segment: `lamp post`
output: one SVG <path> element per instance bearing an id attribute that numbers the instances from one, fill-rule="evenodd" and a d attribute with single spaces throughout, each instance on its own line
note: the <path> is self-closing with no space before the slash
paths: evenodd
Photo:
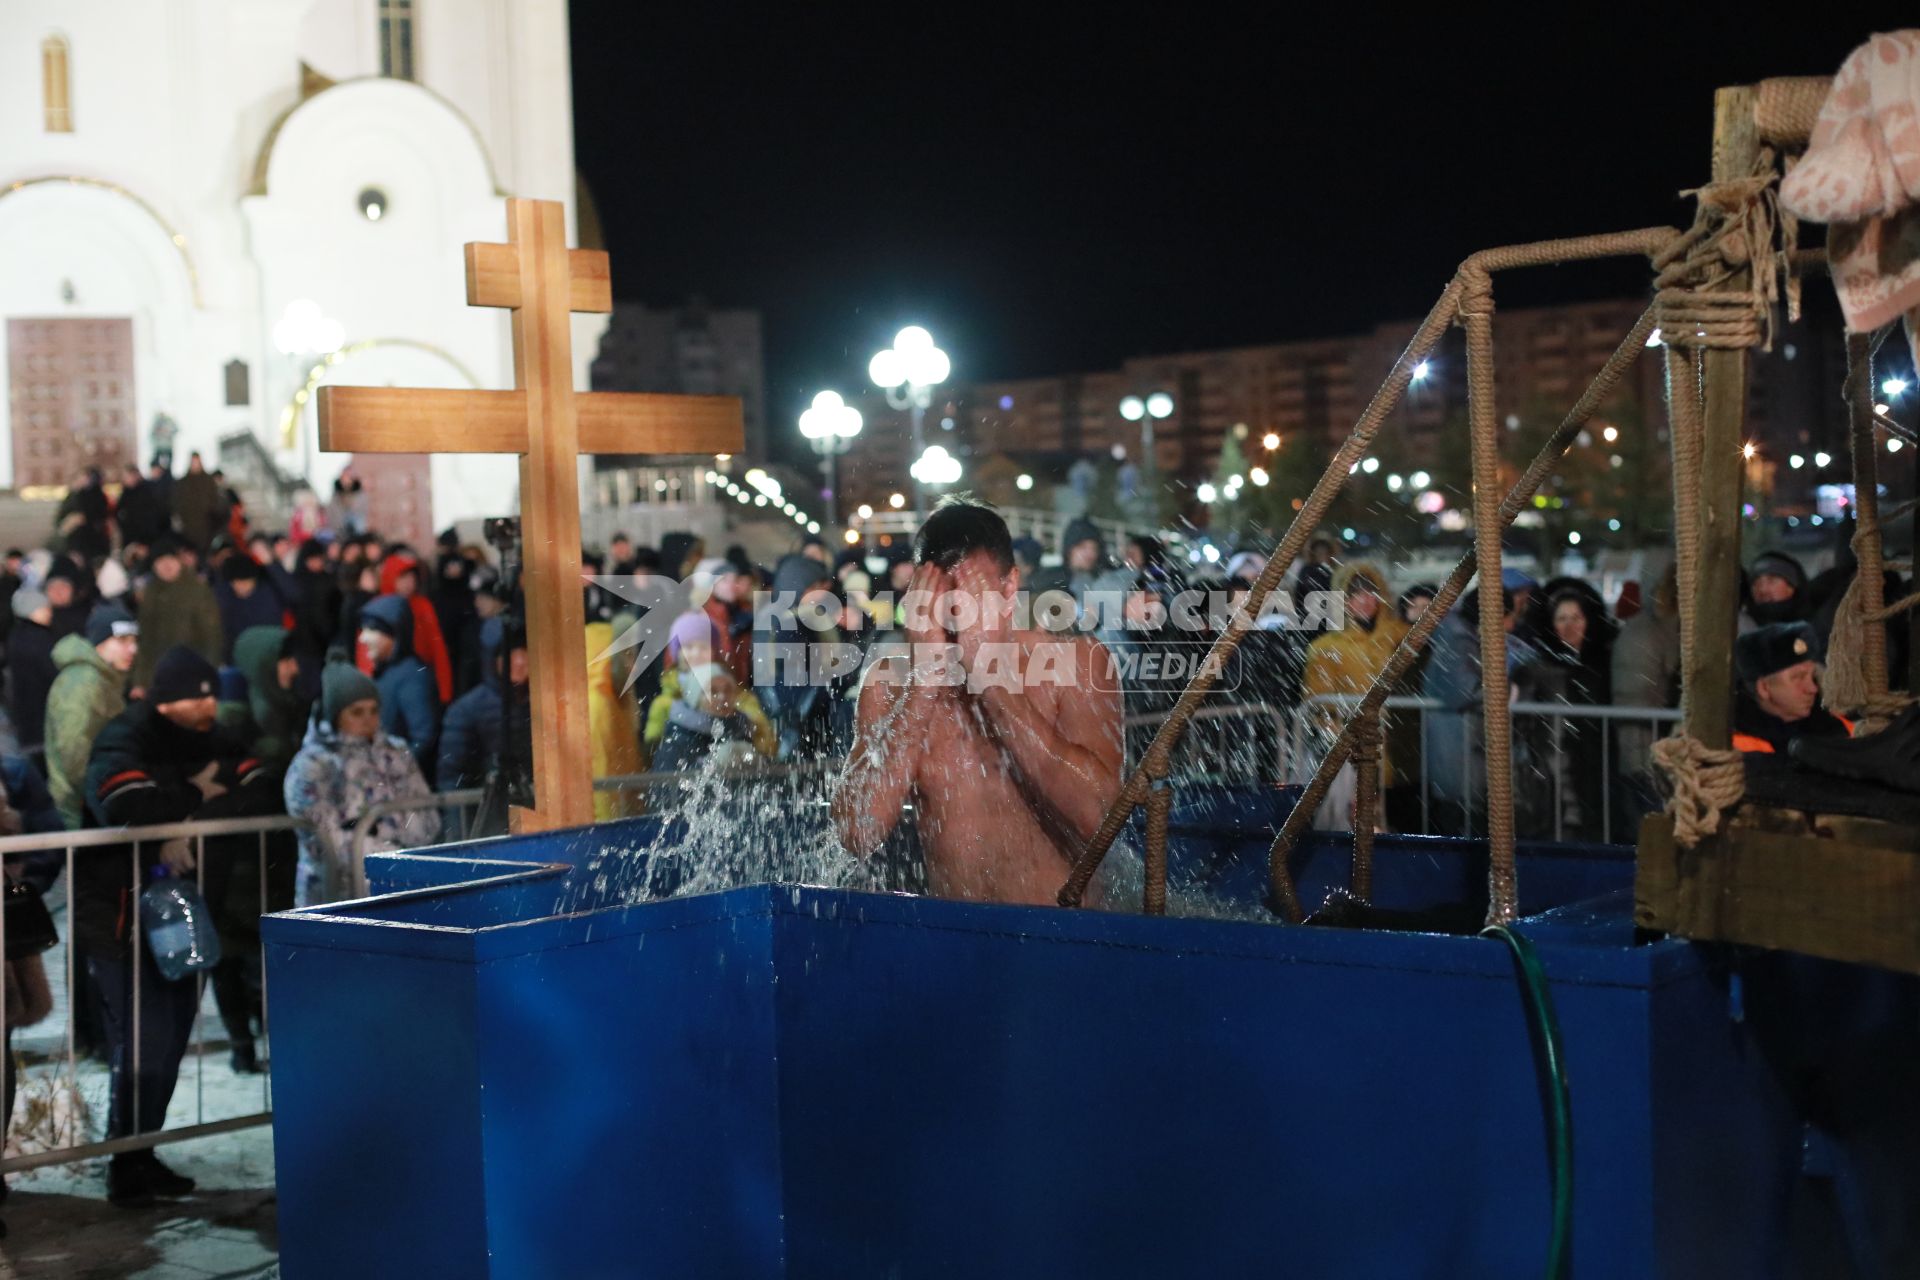
<path id="1" fill-rule="evenodd" d="M 896 335 L 893 346 L 876 353 L 869 365 L 869 375 L 874 384 L 885 390 L 890 408 L 911 410 L 911 453 L 917 460 L 923 456 L 923 417 L 931 402 L 932 389 L 946 379 L 952 370 L 949 357 L 935 345 L 929 331 L 919 326 L 907 326 Z M 913 487 L 913 504 L 916 515 L 923 516 L 926 508 L 923 485 L 916 474 Z"/>
<path id="2" fill-rule="evenodd" d="M 1172 396 L 1164 392 L 1155 392 L 1145 397 L 1130 395 L 1120 401 L 1118 409 L 1124 420 L 1140 423 L 1143 465 L 1150 470 L 1157 469 L 1154 445 L 1154 423 L 1171 417 L 1175 406 Z"/>
<path id="3" fill-rule="evenodd" d="M 829 523 L 838 524 L 836 461 L 838 456 L 846 451 L 851 441 L 862 430 L 863 420 L 858 410 L 846 404 L 839 393 L 827 389 L 814 396 L 810 408 L 801 414 L 798 421 L 799 429 L 822 459 Z"/>

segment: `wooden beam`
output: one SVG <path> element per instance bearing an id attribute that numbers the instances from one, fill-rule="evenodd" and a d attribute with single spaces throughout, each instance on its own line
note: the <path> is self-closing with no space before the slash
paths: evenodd
<path id="1" fill-rule="evenodd" d="M 1701 523 L 1695 599 L 1682 605 L 1694 609 L 1693 650 L 1684 673 L 1686 730 L 1711 750 L 1729 748 L 1732 701 L 1732 653 L 1739 607 L 1744 458 L 1742 454 L 1747 396 L 1748 356 L 1745 350 L 1715 350 L 1704 353 L 1703 401 L 1704 435 L 1700 482 Z M 1752 88 L 1722 88 L 1716 96 L 1712 178 L 1717 183 L 1751 177 L 1760 152 Z M 1750 272 L 1742 270 L 1728 279 L 1723 288 L 1736 291 L 1750 288 Z"/>
<path id="2" fill-rule="evenodd" d="M 738 453 L 744 449 L 743 403 L 736 397 L 599 392 L 577 396 L 580 451 L 591 454 L 652 454 L 656 455 Z"/>
<path id="3" fill-rule="evenodd" d="M 469 305 L 515 309 L 521 305 L 521 285 L 516 247 L 511 244 L 469 242 L 465 247 L 466 282 Z M 568 251 L 569 308 L 572 312 L 607 313 L 612 310 L 609 255 L 600 250 L 573 249 Z"/>
<path id="4" fill-rule="evenodd" d="M 571 356 L 569 263 L 561 204 L 512 198 L 508 203 L 510 237 L 518 256 L 521 306 L 511 311 L 517 387 L 524 393 L 526 454 L 521 461 L 521 519 L 532 704 L 535 708 L 532 749 L 537 820 L 541 825 L 576 826 L 593 822 L 592 760 L 582 572 L 581 521 L 577 467 L 579 441 Z"/>
<path id="5" fill-rule="evenodd" d="M 328 452 L 411 453 L 428 452 L 521 453 L 526 449 L 526 393 L 519 391 L 490 391 L 344 386 L 321 386 L 317 392 L 319 449 Z"/>
<path id="6" fill-rule="evenodd" d="M 479 391 L 340 386 L 318 388 L 319 447 L 328 452 L 441 452 L 518 454 L 526 452 L 527 395 L 522 391 Z M 731 397 L 629 393 L 576 394 L 580 452 L 594 454 L 692 455 L 741 452 L 745 443 L 741 400 Z"/>

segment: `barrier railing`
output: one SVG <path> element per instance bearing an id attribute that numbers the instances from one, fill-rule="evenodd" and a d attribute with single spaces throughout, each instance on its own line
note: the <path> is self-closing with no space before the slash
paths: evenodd
<path id="1" fill-rule="evenodd" d="M 1272 725 L 1274 732 L 1274 748 L 1273 769 L 1270 776 L 1254 779 L 1257 783 L 1276 784 L 1286 777 L 1289 765 L 1291 738 L 1287 713 L 1283 709 L 1264 702 L 1203 706 L 1191 716 L 1192 723 L 1229 721 L 1246 719 L 1264 721 Z M 1126 728 L 1157 726 L 1169 718 L 1167 712 L 1129 714 L 1123 721 Z M 1203 763 L 1218 764 L 1218 760 L 1208 761 L 1204 750 L 1183 753 L 1182 762 L 1197 759 Z"/>
<path id="2" fill-rule="evenodd" d="M 99 1140 L 61 1141 L 59 1134 L 31 1134 L 40 1150 L 0 1160 L 0 1174 L 112 1155 L 266 1124 L 271 1121 L 271 1080 L 264 1069 L 260 1073 L 261 1103 L 259 1111 L 207 1120 L 205 1054 L 210 1045 L 203 1028 L 210 974 L 196 974 L 180 980 L 195 983 L 195 1006 L 187 1052 L 195 1062 L 195 1123 L 174 1127 L 143 1129 L 139 1095 L 142 1060 L 143 981 L 146 941 L 138 916 L 142 850 L 181 839 L 193 843 L 196 881 L 204 893 L 208 863 L 207 840 L 255 836 L 261 913 L 269 909 L 269 836 L 297 831 L 303 824 L 293 818 L 280 816 L 178 823 L 145 827 L 44 833 L 0 838 L 0 862 L 15 879 L 19 862 L 33 853 L 64 852 L 63 875 L 49 901 L 50 911 L 65 917 L 59 966 L 45 963 L 52 950 L 39 957 L 50 972 L 64 975 L 63 990 L 55 994 L 54 1011 L 65 1010 L 64 1025 L 58 1034 L 33 1036 L 20 1047 L 13 1044 L 16 1031 L 31 1032 L 36 1025 L 18 1028 L 5 1024 L 5 1009 L 0 1009 L 0 1038 L 16 1068 L 52 1067 L 37 1079 L 22 1077 L 18 1089 L 23 1096 L 42 1086 L 67 1095 L 69 1122 L 81 1124 L 83 1085 L 108 1084 L 107 1106 L 111 1115 L 111 1060 L 103 1070 L 83 1070 L 78 1047 L 77 1019 L 81 1016 L 73 931 L 75 868 L 79 858 L 127 857 L 129 870 L 129 986 L 123 1068 L 132 1133 Z M 260 1042 L 269 1037 L 266 985 L 260 981 Z M 7 950 L 5 916 L 0 911 L 0 957 Z"/>
<path id="3" fill-rule="evenodd" d="M 1519 739 L 1521 721 L 1544 721 L 1549 730 L 1549 767 L 1552 785 L 1552 839 L 1566 839 L 1566 792 L 1575 739 L 1569 735 L 1569 727 L 1581 721 L 1594 722 L 1598 756 L 1598 824 L 1601 843 L 1613 842 L 1614 788 L 1625 776 L 1615 768 L 1622 754 L 1615 732 L 1623 728 L 1644 729 L 1654 738 L 1682 718 L 1677 708 L 1517 701 L 1509 705 Z M 1484 764 L 1475 765 L 1474 736 L 1481 724 L 1477 705 L 1453 708 L 1429 697 L 1388 697 L 1383 708 L 1388 717 L 1413 713 L 1417 719 L 1421 834 L 1433 832 L 1433 800 L 1437 788 L 1431 774 L 1427 715 L 1450 716 L 1459 721 L 1461 778 L 1458 795 L 1464 802 L 1462 820 L 1470 830 L 1475 813 L 1476 779 L 1484 779 Z M 1325 716 L 1352 709 L 1362 701 L 1360 695 L 1321 695 L 1304 699 L 1293 715 L 1289 750 L 1292 759 L 1318 760 L 1310 749 L 1313 735 L 1324 732 Z M 1539 839 L 1548 833 L 1534 830 L 1527 834 Z"/>

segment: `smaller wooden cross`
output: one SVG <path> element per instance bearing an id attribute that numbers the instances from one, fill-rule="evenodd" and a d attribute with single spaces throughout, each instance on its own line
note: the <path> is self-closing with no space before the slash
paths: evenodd
<path id="1" fill-rule="evenodd" d="M 608 254 L 565 247 L 564 208 L 559 202 L 509 199 L 509 244 L 467 243 L 465 253 L 468 305 L 511 309 L 516 390 L 487 391 L 324 386 L 317 393 L 319 447 L 324 451 L 510 453 L 521 454 L 521 525 L 533 712 L 534 810 L 513 812 L 516 831 L 588 824 L 594 819 L 577 454 L 712 454 L 740 452 L 744 436 L 741 402 L 735 398 L 574 391 L 569 313 L 612 311 Z"/>

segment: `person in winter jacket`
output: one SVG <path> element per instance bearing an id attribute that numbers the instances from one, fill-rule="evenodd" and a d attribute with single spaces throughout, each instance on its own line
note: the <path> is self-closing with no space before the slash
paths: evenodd
<path id="1" fill-rule="evenodd" d="M 13 595 L 12 608 L 15 621 L 8 638 L 8 711 L 21 747 L 32 752 L 43 742 L 45 713 L 50 688 L 58 673 L 53 654 L 57 642 L 51 627 L 53 612 L 46 596 L 35 590 L 22 588 Z"/>
<path id="2" fill-rule="evenodd" d="M 379 574 L 381 595 L 404 598 L 413 617 L 413 652 L 432 671 L 438 696 L 442 705 L 453 700 L 453 681 L 451 660 L 434 606 L 420 590 L 419 562 L 410 554 L 393 554 L 381 563 Z M 361 661 L 362 673 L 372 674 L 371 661 Z"/>
<path id="3" fill-rule="evenodd" d="M 662 749 L 677 718 L 686 727 L 712 726 L 683 710 L 704 711 L 701 702 L 682 694 L 690 673 L 715 662 L 718 637 L 709 615 L 691 611 L 678 617 L 670 628 L 666 655 L 667 665 L 661 677 L 659 695 L 650 702 L 643 739 L 653 758 L 650 768 L 668 771 L 677 763 L 706 753 L 678 749 L 662 754 Z M 778 733 L 752 690 L 741 686 L 732 697 L 733 707 L 749 726 L 748 740 L 759 755 L 772 759 L 779 747 Z"/>
<path id="4" fill-rule="evenodd" d="M 333 493 L 326 512 L 326 523 L 338 536 L 351 537 L 366 533 L 370 498 L 363 485 L 351 468 L 346 468 L 335 481 Z"/>
<path id="5" fill-rule="evenodd" d="M 138 617 L 144 643 L 133 672 L 133 688 L 143 688 L 149 683 L 159 657 L 177 644 L 186 646 L 211 662 L 219 661 L 224 646 L 220 610 L 211 588 L 185 564 L 178 542 L 165 537 L 154 545 L 151 566 L 153 575 L 143 591 Z"/>
<path id="6" fill-rule="evenodd" d="M 739 700 L 747 694 L 727 670 L 716 663 L 708 663 L 687 670 L 675 683 L 676 696 L 670 704 L 663 736 L 655 752 L 654 768 L 666 772 L 691 771 L 717 755 L 724 766 L 750 763 L 758 756 L 752 742 L 756 726 L 739 708 Z"/>
<path id="7" fill-rule="evenodd" d="M 831 600 L 831 569 L 809 556 L 790 553 L 776 567 L 772 591 L 775 602 L 789 607 L 766 610 L 766 617 L 757 620 L 756 642 L 771 645 L 772 661 L 755 665 L 756 695 L 780 731 L 780 759 L 813 759 L 830 752 L 851 733 L 852 708 L 848 698 L 859 679 L 857 664 L 846 675 L 823 679 L 823 656 L 835 653 L 844 640 L 835 625 L 816 630 L 798 606 L 826 606 Z M 770 675 L 772 683 L 756 683 Z"/>
<path id="8" fill-rule="evenodd" d="M 481 786 L 499 765 L 505 714 L 504 694 L 510 689 L 524 693 L 529 675 L 524 627 L 515 626 L 509 634 L 504 619 L 496 617 L 482 625 L 478 644 L 485 672 L 484 681 L 457 699 L 447 711 L 442 726 L 435 783 L 441 792 Z M 523 754 L 530 758 L 530 735 Z"/>
<path id="9" fill-rule="evenodd" d="M 710 585 L 709 595 L 704 607 L 707 616 L 712 620 L 718 641 L 714 657 L 744 686 L 753 680 L 753 614 L 751 604 L 753 579 L 731 562 L 723 559 L 707 559 L 696 572 L 696 578 L 706 580 Z"/>
<path id="10" fill-rule="evenodd" d="M 1107 556 L 1103 537 L 1091 519 L 1080 517 L 1068 522 L 1061 539 L 1060 548 L 1063 563 L 1055 569 L 1043 569 L 1035 574 L 1030 589 L 1035 598 L 1048 591 L 1061 590 L 1072 595 L 1077 605 L 1081 605 L 1098 580 L 1112 568 Z"/>
<path id="11" fill-rule="evenodd" d="M 1383 670 L 1408 628 L 1388 603 L 1392 599 L 1384 573 L 1371 563 L 1357 560 L 1343 565 L 1334 575 L 1332 586 L 1344 602 L 1343 626 L 1320 634 L 1309 644 L 1301 692 L 1307 698 L 1363 696 Z M 1350 830 L 1353 779 L 1348 765 L 1318 817 L 1322 828 Z M 1328 733 L 1336 733 L 1345 716 L 1340 708 L 1322 703 L 1314 717 Z M 1396 779 L 1383 752 L 1381 787 L 1390 788 Z"/>
<path id="12" fill-rule="evenodd" d="M 1676 567 L 1670 564 L 1653 590 L 1647 607 L 1621 626 L 1611 657 L 1611 692 L 1614 705 L 1655 708 L 1677 708 L 1680 704 L 1682 668 Z M 1663 803 L 1654 773 L 1650 747 L 1666 728 L 1657 722 L 1621 721 L 1616 729 L 1614 754 L 1624 786 L 1616 789 L 1616 831 L 1634 831 L 1639 815 L 1659 809 Z"/>
<path id="13" fill-rule="evenodd" d="M 424 797 L 431 794 L 407 741 L 382 733 L 383 709 L 376 684 L 347 662 L 332 662 L 323 671 L 320 706 L 300 751 L 285 775 L 286 812 L 309 824 L 299 832 L 299 868 L 295 901 L 302 906 L 337 900 L 354 891 L 351 843 L 354 828 L 371 807 L 384 802 Z M 436 808 L 421 808 L 385 816 L 371 829 L 367 850 L 421 847 L 437 841 L 442 820 Z"/>
<path id="14" fill-rule="evenodd" d="M 1441 705 L 1423 717 L 1423 748 L 1439 834 L 1485 833 L 1486 772 L 1482 706 L 1484 688 L 1480 656 L 1478 590 L 1468 593 L 1432 637 L 1433 657 L 1425 671 L 1424 694 Z M 1510 680 L 1537 655 L 1534 647 L 1514 633 L 1526 594 L 1525 589 L 1503 588 L 1506 668 Z"/>
<path id="15" fill-rule="evenodd" d="M 93 575 L 67 555 L 54 556 L 42 586 L 52 608 L 51 629 L 56 640 L 82 631 L 96 601 L 96 590 Z"/>
<path id="16" fill-rule="evenodd" d="M 187 473 L 174 482 L 172 496 L 173 512 L 178 522 L 182 537 L 197 549 L 205 551 L 214 535 L 224 530 L 223 500 L 219 485 L 208 472 L 198 451 L 190 455 Z"/>
<path id="17" fill-rule="evenodd" d="M 88 468 L 80 484 L 70 491 L 56 512 L 57 539 L 62 549 L 86 562 L 106 557 L 111 552 L 110 523 L 112 507 L 103 485 L 103 477 L 98 468 Z"/>
<path id="18" fill-rule="evenodd" d="M 294 576 L 298 592 L 294 629 L 296 653 L 315 671 L 320 667 L 337 634 L 343 600 L 336 573 L 328 561 L 326 544 L 310 539 L 301 545 L 296 555 Z"/>
<path id="19" fill-rule="evenodd" d="M 281 628 L 288 619 L 287 603 L 256 561 L 246 551 L 237 551 L 222 563 L 221 581 L 215 592 L 222 623 L 223 644 L 221 650 L 221 661 L 230 664 L 234 661 L 234 646 L 240 635 L 251 629 L 264 627 Z"/>
<path id="20" fill-rule="evenodd" d="M 52 655 L 59 670 L 48 695 L 45 738 L 47 779 L 65 828 L 78 830 L 84 823 L 86 770 L 94 741 L 104 726 L 125 710 L 127 684 L 139 647 L 137 622 L 117 605 L 102 605 L 95 608 L 83 634 L 65 637 L 55 647 Z"/>
<path id="21" fill-rule="evenodd" d="M 122 489 L 116 515 L 123 548 L 149 547 L 162 536 L 170 531 L 171 515 L 157 486 L 146 481 L 137 466 L 129 465 L 125 468 Z"/>
<path id="22" fill-rule="evenodd" d="M 588 702 L 594 778 L 619 777 L 640 773 L 643 767 L 635 703 L 614 683 L 614 665 L 607 657 L 615 636 L 609 622 L 595 621 L 585 627 L 585 642 L 588 665 Z M 594 798 L 596 819 L 602 821 L 639 812 L 638 798 L 633 792 L 597 792 Z"/>
<path id="23" fill-rule="evenodd" d="M 282 807 L 270 773 L 215 726 L 217 673 L 210 661 L 179 645 L 156 662 L 145 700 L 136 701 L 103 728 L 94 743 L 86 775 L 87 820 L 90 827 L 111 828 L 269 815 Z M 137 861 L 138 883 L 130 883 L 127 857 L 104 855 L 77 859 L 72 885 L 71 934 L 85 954 L 112 1066 L 107 1137 L 162 1128 L 199 1001 L 197 981 L 166 981 L 143 946 L 136 965 L 130 930 L 139 927 L 138 894 L 159 875 L 191 876 L 197 871 L 194 844 L 181 839 L 142 844 Z M 194 1183 L 167 1168 L 150 1150 L 113 1156 L 107 1173 L 108 1195 L 114 1204 L 133 1208 L 192 1192 Z M 224 886 L 234 859 L 253 856 L 255 838 L 242 836 L 206 840 L 205 895 L 228 948 Z M 132 1000 L 135 983 L 140 989 L 138 1076 L 134 1072 Z"/>
<path id="24" fill-rule="evenodd" d="M 257 626 L 242 632 L 234 645 L 233 662 L 246 683 L 246 699 L 220 704 L 219 722 L 247 745 L 252 754 L 277 771 L 285 769 L 299 749 L 313 701 L 300 693 L 300 663 L 294 634 L 276 626 Z"/>
<path id="25" fill-rule="evenodd" d="M 1783 552 L 1767 551 L 1756 557 L 1747 570 L 1745 591 L 1738 629 L 1742 634 L 1766 625 L 1804 620 L 1809 616 L 1808 581 L 1806 571 L 1795 558 Z"/>
<path id="26" fill-rule="evenodd" d="M 360 648 L 372 665 L 371 677 L 379 692 L 381 731 L 406 739 L 423 771 L 435 761 L 441 708 L 433 675 L 413 651 L 413 626 L 415 614 L 406 599 L 396 595 L 383 595 L 361 609 Z"/>

